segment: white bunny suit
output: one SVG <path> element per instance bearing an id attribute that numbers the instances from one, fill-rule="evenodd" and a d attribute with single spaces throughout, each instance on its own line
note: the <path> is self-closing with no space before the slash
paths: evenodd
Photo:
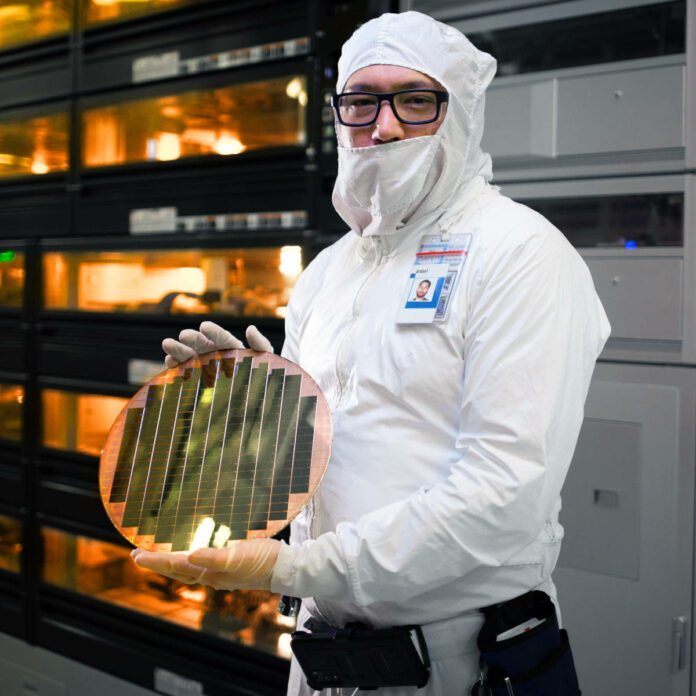
<path id="1" fill-rule="evenodd" d="M 495 60 L 476 49 L 460 32 L 417 12 L 385 15 L 362 26 L 345 45 L 339 68 L 338 93 L 355 70 L 378 63 L 415 69 L 439 81 L 451 95 L 445 118 L 436 134 L 362 148 L 339 148 L 339 172 L 333 204 L 352 230 L 316 258 L 299 279 L 288 309 L 283 354 L 314 376 L 331 405 L 334 429 L 331 464 L 316 496 L 292 526 L 291 544 L 282 548 L 273 575 L 272 590 L 304 598 L 303 611 L 338 626 L 355 619 L 376 626 L 423 624 L 433 664 L 426 688 L 382 689 L 380 695 L 446 696 L 466 693 L 477 675 L 476 635 L 483 619 L 477 609 L 540 587 L 556 598 L 551 578 L 563 534 L 558 518 L 561 491 L 583 419 L 583 407 L 595 363 L 610 330 L 585 263 L 561 233 L 539 214 L 502 196 L 489 183 L 492 161 L 481 149 L 485 91 L 495 72 Z M 400 325 L 395 322 L 399 301 L 423 234 L 471 233 L 472 242 L 443 323 Z M 288 694 L 312 694 L 300 670 L 293 664 Z M 322 694 L 353 693 L 336 689 Z"/>

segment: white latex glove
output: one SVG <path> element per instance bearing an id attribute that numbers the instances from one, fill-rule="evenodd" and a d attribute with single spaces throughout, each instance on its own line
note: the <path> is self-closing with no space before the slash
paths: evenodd
<path id="1" fill-rule="evenodd" d="M 137 565 L 151 570 L 186 584 L 203 584 L 219 590 L 251 589 L 270 590 L 273 572 L 281 545 L 280 541 L 273 539 L 253 539 L 236 542 L 233 546 L 219 549 L 211 548 L 204 548 L 189 552 L 176 552 L 172 553 L 150 552 L 140 549 L 134 549 L 131 555 Z"/>
<path id="2" fill-rule="evenodd" d="M 201 323 L 199 332 L 193 329 L 185 329 L 180 333 L 178 341 L 172 338 L 163 339 L 162 348 L 166 354 L 165 363 L 167 368 L 174 367 L 180 363 L 198 355 L 218 350 L 239 349 L 244 348 L 244 344 L 228 331 L 211 321 L 205 321 Z M 255 326 L 251 325 L 246 330 L 246 337 L 249 347 L 254 350 L 269 352 L 273 353 L 273 348 L 267 338 L 263 336 Z"/>

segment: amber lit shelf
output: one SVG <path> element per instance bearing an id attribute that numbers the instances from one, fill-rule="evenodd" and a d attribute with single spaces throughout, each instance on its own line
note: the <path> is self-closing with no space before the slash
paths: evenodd
<path id="1" fill-rule="evenodd" d="M 26 275 L 25 254 L 21 249 L 17 249 L 14 244 L 6 244 L 0 243 L 0 310 L 22 309 Z"/>
<path id="2" fill-rule="evenodd" d="M 112 424 L 121 409 L 138 389 L 132 385 L 101 383 L 95 380 L 42 377 L 39 381 L 36 420 L 36 465 L 37 479 L 33 492 L 34 505 L 44 515 L 66 517 L 74 524 L 81 524 L 107 538 L 121 540 L 108 519 L 98 494 L 98 458 Z"/>
<path id="3" fill-rule="evenodd" d="M 0 4 L 0 109 L 24 104 L 44 102 L 69 96 L 72 87 L 71 72 L 71 52 L 73 8 L 74 0 L 16 0 Z"/>
<path id="4" fill-rule="evenodd" d="M 22 0 L 0 5 L 0 52 L 21 45 L 61 35 L 66 35 L 72 30 L 73 0 Z"/>
<path id="5" fill-rule="evenodd" d="M 130 559 L 130 548 L 48 527 L 43 527 L 44 551 L 42 581 L 112 604 L 219 638 L 258 648 L 282 658 L 290 658 L 289 639 L 296 622 L 280 615 L 276 612 L 279 596 L 260 591 L 217 591 L 197 585 L 191 586 L 165 578 L 135 566 Z M 8 531 L 8 545 L 15 538 Z M 0 533 L 3 520 L 0 516 Z"/>
<path id="6" fill-rule="evenodd" d="M 191 677 L 205 685 L 204 693 L 214 696 L 251 693 L 262 695 L 282 694 L 287 676 L 290 634 L 296 621 L 277 614 L 278 595 L 260 591 L 217 591 L 197 585 L 188 586 L 136 567 L 130 559 L 130 548 L 110 525 L 102 529 L 65 517 L 65 507 L 62 512 L 39 512 L 38 519 L 42 549 L 42 563 L 38 570 L 37 613 L 37 631 L 42 645 L 78 660 L 91 662 L 99 657 L 99 669 L 119 675 L 127 661 L 130 680 L 152 687 L 153 666 Z M 233 675 L 235 688 L 230 688 L 229 678 Z M 62 644 L 66 636 L 72 637 L 67 646 Z"/>
<path id="7" fill-rule="evenodd" d="M 147 84 L 99 98 L 84 98 L 79 104 L 81 128 L 80 163 L 85 170 L 135 163 L 160 163 L 206 156 L 227 158 L 231 161 L 248 152 L 268 150 L 275 155 L 279 148 L 304 148 L 308 143 L 309 77 L 304 63 L 288 62 L 281 67 L 259 66 L 234 76 L 223 73 L 182 80 L 174 84 Z"/>
<path id="8" fill-rule="evenodd" d="M 92 240 L 55 240 L 42 245 L 42 295 L 38 298 L 40 318 L 37 368 L 43 380 L 63 379 L 72 390 L 89 380 L 115 386 L 141 383 L 151 366 L 162 366 L 161 340 L 166 336 L 176 336 L 184 328 L 198 325 L 202 320 L 212 318 L 240 335 L 249 323 L 255 323 L 280 351 L 283 341 L 282 315 L 290 292 L 302 268 L 309 262 L 311 250 L 299 232 L 274 231 L 245 233 L 234 247 L 224 245 L 221 239 L 202 238 L 198 235 L 129 237 Z M 237 239 L 233 232 L 227 239 Z"/>
<path id="9" fill-rule="evenodd" d="M 68 141 L 69 137 L 69 113 L 67 107 L 59 108 L 51 106 L 29 112 L 25 115 L 0 114 L 0 180 L 19 177 L 44 175 L 54 173 L 67 172 L 69 164 Z"/>
<path id="10" fill-rule="evenodd" d="M 308 144 L 307 113 L 309 100 L 306 74 L 290 71 L 286 76 L 255 79 L 250 75 L 246 81 L 230 84 L 219 76 L 205 80 L 209 85 L 182 84 L 176 92 L 160 87 L 113 97 L 108 101 L 86 101 L 81 105 L 80 157 L 81 167 L 88 169 L 135 163 L 158 163 L 210 156 L 231 159 L 246 152 L 270 150 L 272 154 L 285 147 L 304 147 Z M 47 106 L 27 111 L 0 113 L 0 180 L 39 176 L 69 170 L 69 107 Z"/>
<path id="11" fill-rule="evenodd" d="M 76 31 L 74 24 L 75 12 L 75 0 L 21 0 L 11 3 L 3 3 L 0 7 L 0 52 L 5 50 L 72 33 Z M 77 16 L 79 29 L 87 29 L 149 16 L 185 6 L 206 4 L 206 0 L 79 0 Z"/>
<path id="12" fill-rule="evenodd" d="M 125 398 L 100 394 L 78 393 L 53 389 L 44 389 L 41 393 L 42 427 L 41 445 L 45 447 L 81 453 L 98 457 L 102 449 L 112 423 L 127 401 Z"/>
<path id="13" fill-rule="evenodd" d="M 22 535 L 22 527 L 21 520 L 10 517 L 0 513 L 0 569 L 13 573 L 19 573 L 21 569 Z"/>
<path id="14" fill-rule="evenodd" d="M 224 314 L 241 317 L 283 317 L 292 288 L 303 267 L 301 246 L 285 245 L 280 247 L 201 250 L 76 252 L 71 254 L 55 252 L 43 254 L 43 307 L 47 309 L 89 312 L 115 312 L 153 314 Z"/>
<path id="15" fill-rule="evenodd" d="M 195 4 L 200 4 L 203 0 L 87 0 L 81 3 L 79 14 L 81 26 L 86 28 L 107 23 L 117 22 L 153 14 L 184 6 Z"/>
<path id="16" fill-rule="evenodd" d="M 3 632 L 23 639 L 26 634 L 26 595 L 22 587 L 24 581 L 23 574 L 23 562 L 24 538 L 23 527 L 24 515 L 19 508 L 8 503 L 8 499 L 0 491 L 0 623 Z M 3 488 L 10 483 L 0 464 L 0 484 Z"/>
<path id="17" fill-rule="evenodd" d="M 24 386 L 20 384 L 13 384 L 0 382 L 0 442 L 7 441 L 18 443 L 21 439 L 22 433 L 22 423 L 24 396 Z"/>

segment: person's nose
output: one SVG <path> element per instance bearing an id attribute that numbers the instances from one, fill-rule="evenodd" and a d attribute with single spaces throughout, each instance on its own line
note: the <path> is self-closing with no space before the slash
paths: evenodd
<path id="1" fill-rule="evenodd" d="M 405 135 L 402 123 L 396 117 L 390 103 L 386 99 L 379 102 L 379 109 L 376 121 L 373 125 L 372 140 L 380 142 L 389 142 L 403 139 Z"/>

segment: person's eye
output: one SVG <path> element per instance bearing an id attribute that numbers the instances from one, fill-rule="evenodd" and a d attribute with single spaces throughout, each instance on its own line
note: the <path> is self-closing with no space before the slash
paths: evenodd
<path id="1" fill-rule="evenodd" d="M 412 95 L 407 95 L 404 103 L 415 106 L 426 105 L 430 105 L 435 103 L 435 99 L 433 95 L 423 94 L 416 94 Z"/>
<path id="2" fill-rule="evenodd" d="M 374 106 L 375 100 L 372 96 L 356 94 L 354 95 L 347 95 L 341 98 L 340 102 L 340 106 L 344 108 L 362 108 Z"/>

